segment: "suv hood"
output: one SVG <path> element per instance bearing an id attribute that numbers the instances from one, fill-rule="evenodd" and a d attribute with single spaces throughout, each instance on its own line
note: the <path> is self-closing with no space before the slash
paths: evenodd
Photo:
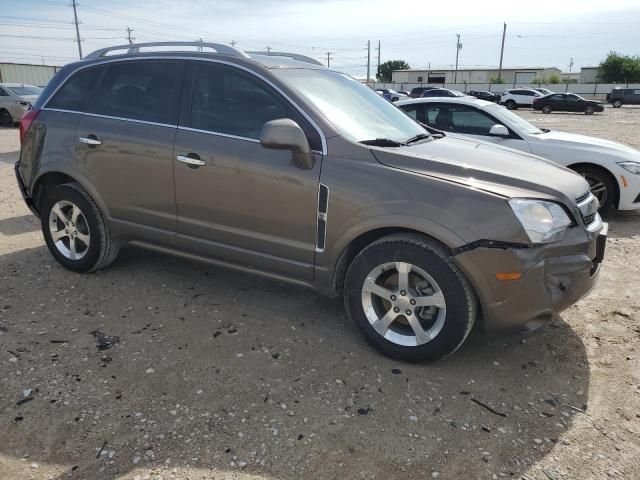
<path id="1" fill-rule="evenodd" d="M 595 151 L 601 151 L 608 154 L 613 150 L 627 154 L 640 155 L 639 151 L 629 146 L 619 143 L 603 139 L 577 134 L 569 133 L 558 131 L 550 131 L 545 133 L 534 135 L 535 138 L 545 143 L 561 145 L 566 147 L 587 148 L 591 148 Z"/>
<path id="2" fill-rule="evenodd" d="M 372 153 L 379 162 L 385 165 L 464 184 L 510 198 L 516 196 L 536 196 L 562 199 L 570 202 L 570 206 L 575 206 L 575 199 L 589 190 L 589 185 L 581 176 L 566 168 L 545 159 L 511 149 L 449 135 L 441 139 L 395 148 L 371 147 Z"/>

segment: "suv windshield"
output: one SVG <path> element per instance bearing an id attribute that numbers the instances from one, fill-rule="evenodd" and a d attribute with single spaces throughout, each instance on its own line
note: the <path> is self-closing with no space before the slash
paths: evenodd
<path id="1" fill-rule="evenodd" d="M 369 88 L 347 75 L 329 70 L 301 69 L 282 69 L 273 71 L 283 82 L 300 93 L 316 108 L 346 137 L 356 142 L 380 139 L 385 139 L 400 143 L 404 142 L 420 134 L 429 134 L 421 126 L 399 109 Z"/>
<path id="2" fill-rule="evenodd" d="M 485 107 L 485 110 L 497 119 L 506 125 L 513 127 L 523 133 L 530 134 L 541 134 L 543 131 L 516 114 L 500 105 L 495 104 Z"/>
<path id="3" fill-rule="evenodd" d="M 42 89 L 38 87 L 32 86 L 11 86 L 13 87 L 6 87 L 15 94 L 19 96 L 23 96 L 40 95 Z"/>

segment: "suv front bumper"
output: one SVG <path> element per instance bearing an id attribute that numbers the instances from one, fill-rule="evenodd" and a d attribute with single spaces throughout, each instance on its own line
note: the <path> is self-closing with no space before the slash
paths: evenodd
<path id="1" fill-rule="evenodd" d="M 545 325 L 557 314 L 569 307 L 588 294 L 597 281 L 606 245 L 608 225 L 604 223 L 599 231 L 592 234 L 587 242 L 572 243 L 549 246 L 542 245 L 530 248 L 478 248 L 460 254 L 454 257 L 459 267 L 463 270 L 474 285 L 482 307 L 483 328 L 486 333 L 500 335 L 527 334 Z M 516 280 L 498 280 L 495 274 L 500 272 L 519 272 L 522 276 Z"/>

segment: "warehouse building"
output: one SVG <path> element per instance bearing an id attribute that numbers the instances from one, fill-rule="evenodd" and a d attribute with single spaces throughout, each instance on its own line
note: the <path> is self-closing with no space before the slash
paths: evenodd
<path id="1" fill-rule="evenodd" d="M 16 83 L 34 85 L 44 87 L 49 81 L 61 67 L 57 66 L 8 63 L 0 63 L 0 83 Z"/>
<path id="2" fill-rule="evenodd" d="M 494 69 L 457 69 L 459 70 L 449 69 L 428 70 L 414 69 L 400 70 L 392 72 L 392 79 L 394 83 L 425 84 L 429 83 L 438 84 L 470 83 L 479 84 L 490 84 L 492 79 L 497 79 L 500 71 L 496 68 Z M 501 76 L 504 83 L 509 84 L 529 84 L 535 78 L 547 77 L 553 74 L 561 75 L 561 70 L 556 68 L 534 67 L 527 67 L 525 68 L 503 68 Z"/>

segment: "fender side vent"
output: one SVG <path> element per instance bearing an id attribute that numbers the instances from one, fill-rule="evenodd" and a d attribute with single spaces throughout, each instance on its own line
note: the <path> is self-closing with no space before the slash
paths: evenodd
<path id="1" fill-rule="evenodd" d="M 329 190 L 327 186 L 323 184 L 320 184 L 318 195 L 317 229 L 317 235 L 316 252 L 323 252 L 325 248 L 327 220 L 329 196 Z"/>

